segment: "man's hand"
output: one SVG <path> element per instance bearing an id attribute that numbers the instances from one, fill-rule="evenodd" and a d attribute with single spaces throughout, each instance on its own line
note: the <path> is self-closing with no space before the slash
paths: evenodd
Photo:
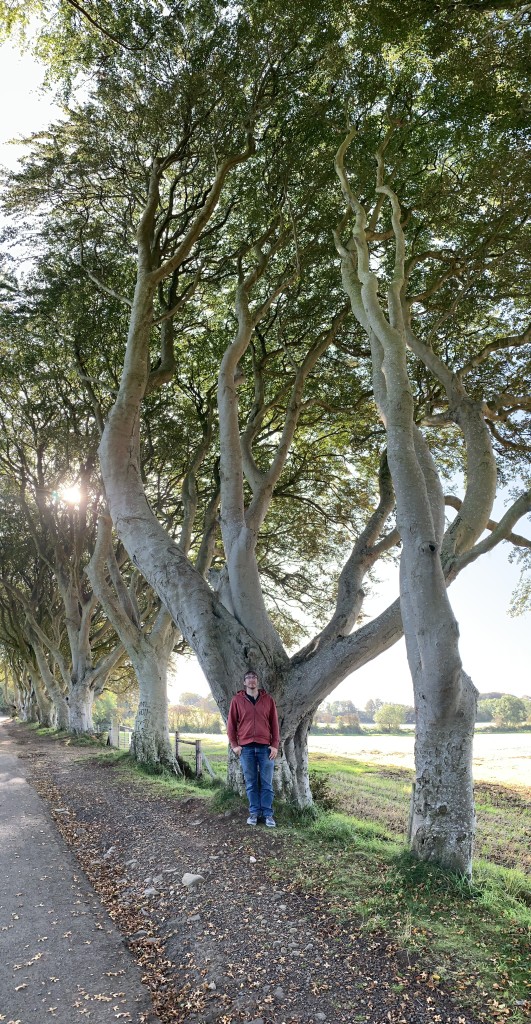
<path id="1" fill-rule="evenodd" d="M 233 747 L 232 749 L 235 755 L 238 757 L 241 755 L 242 747 L 240 746 L 235 746 L 237 747 Z"/>
<path id="2" fill-rule="evenodd" d="M 270 760 L 274 760 L 277 756 L 278 752 L 278 748 L 270 747 L 270 751 L 269 758 Z"/>

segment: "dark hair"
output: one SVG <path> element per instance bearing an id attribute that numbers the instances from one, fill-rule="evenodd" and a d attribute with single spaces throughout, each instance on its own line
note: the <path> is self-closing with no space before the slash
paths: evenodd
<path id="1" fill-rule="evenodd" d="M 247 676 L 252 675 L 256 676 L 258 679 L 258 675 L 257 673 L 254 669 L 250 668 L 245 671 L 244 676 L 244 680 Z"/>

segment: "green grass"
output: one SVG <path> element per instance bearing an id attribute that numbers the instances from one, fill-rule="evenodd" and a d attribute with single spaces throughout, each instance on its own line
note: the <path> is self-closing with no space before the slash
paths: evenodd
<path id="1" fill-rule="evenodd" d="M 370 764 L 348 758 L 330 756 L 320 753 L 313 753 L 308 756 L 314 795 L 322 785 L 328 793 L 332 809 L 363 823 L 365 827 L 378 828 L 398 842 L 404 842 L 409 812 L 413 772 L 399 767 Z M 475 786 L 476 798 L 477 827 L 475 846 L 476 858 L 507 868 L 521 870 L 531 874 L 531 844 L 529 835 L 531 806 L 531 787 L 512 788 L 499 784 L 479 782 Z M 202 740 L 203 747 L 217 776 L 224 780 L 227 761 L 227 745 L 223 740 Z"/>
<path id="2" fill-rule="evenodd" d="M 216 776 L 223 780 L 225 779 L 227 768 L 227 739 L 214 739 L 202 740 L 202 749 L 208 758 L 210 764 Z M 180 752 L 192 763 L 195 763 L 195 755 L 193 747 L 183 747 Z M 191 753 L 185 754 L 186 749 Z"/>
<path id="3" fill-rule="evenodd" d="M 408 819 L 413 772 L 403 768 L 364 763 L 346 758 L 332 757 L 322 754 L 310 754 L 310 769 L 317 779 L 324 779 L 333 795 L 334 808 L 354 818 L 373 821 L 382 826 L 394 837 L 403 840 Z M 479 859 L 492 861 L 503 867 L 521 869 L 531 874 L 531 846 L 529 835 L 531 804 L 531 787 L 512 788 L 499 784 L 478 782 L 475 787 L 477 823 L 475 851 Z M 526 816 L 529 824 L 525 829 Z"/>
<path id="4" fill-rule="evenodd" d="M 125 778 L 142 786 L 152 788 L 154 800 L 158 795 L 174 797 L 178 799 L 193 796 L 198 799 L 209 800 L 221 784 L 211 781 L 209 777 L 201 780 L 183 778 L 178 776 L 167 767 L 163 766 L 157 766 L 153 767 L 139 763 L 131 756 L 127 750 L 108 749 L 102 751 L 100 747 L 94 756 L 94 760 L 115 766 Z"/>
<path id="5" fill-rule="evenodd" d="M 402 844 L 374 823 L 327 811 L 306 827 L 283 826 L 290 839 L 281 857 L 269 865 L 270 876 L 285 888 L 320 894 L 350 933 L 383 931 L 395 945 L 422 958 L 423 974 L 414 957 L 411 968 L 430 986 L 445 981 L 459 1003 L 472 1006 L 478 1015 L 489 1022 L 503 1018 L 510 1011 L 510 1020 L 522 1024 L 527 1019 L 531 992 L 529 976 L 529 943 L 531 936 L 531 879 L 520 872 L 477 862 L 473 884 L 413 859 Z M 404 984 L 408 973 L 404 968 Z"/>

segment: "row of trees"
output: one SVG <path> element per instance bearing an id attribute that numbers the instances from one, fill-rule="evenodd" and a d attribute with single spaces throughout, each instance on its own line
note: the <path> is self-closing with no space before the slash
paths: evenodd
<path id="1" fill-rule="evenodd" d="M 411 837 L 417 855 L 469 873 L 474 823 L 470 758 L 477 692 L 462 667 L 447 587 L 470 562 L 504 540 L 528 556 L 531 543 L 512 529 L 531 506 L 528 480 L 530 351 L 524 289 L 527 262 L 526 173 L 523 148 L 525 61 L 521 46 L 526 10 L 442 2 L 435 18 L 412 0 L 396 22 L 385 5 L 328 5 L 326 21 L 312 2 L 283 13 L 276 4 L 246 2 L 233 9 L 214 1 L 125 4 L 108 0 L 89 21 L 80 5 L 43 3 L 47 18 L 38 43 L 63 94 L 64 116 L 29 142 L 25 163 L 4 182 L 4 209 L 11 218 L 2 249 L 1 631 L 22 708 L 31 700 L 43 719 L 77 731 L 90 730 L 92 702 L 114 672 L 133 668 L 141 691 L 131 750 L 142 761 L 170 760 L 166 683 L 169 658 L 190 648 L 196 653 L 223 718 L 247 667 L 254 667 L 277 702 L 283 736 L 279 778 L 283 793 L 302 807 L 312 802 L 307 769 L 307 733 L 317 708 L 339 682 L 405 635 L 415 694 L 417 775 Z M 374 621 L 363 620 L 363 599 L 379 558 L 400 558 L 400 596 Z M 499 524 L 490 518 L 498 481 L 513 485 L 514 500 Z M 444 493 L 459 473 L 463 495 Z"/>
<path id="2" fill-rule="evenodd" d="M 358 723 L 377 723 L 377 714 L 384 707 L 394 707 L 403 709 L 403 717 L 401 721 L 414 724 L 415 718 L 415 707 L 398 704 L 387 703 L 378 698 L 368 700 L 363 709 L 356 707 L 351 700 L 339 700 L 322 703 L 317 710 L 315 717 L 315 723 L 332 724 L 343 718 L 354 716 L 358 719 Z"/>
<path id="3" fill-rule="evenodd" d="M 370 715 L 366 711 L 358 710 L 350 701 L 325 703 L 318 708 L 314 721 L 315 731 L 337 732 L 351 734 L 362 733 L 361 723 L 372 723 L 387 731 L 394 731 L 399 730 L 401 724 L 406 722 L 415 723 L 415 709 L 401 704 L 387 703 L 378 700 L 369 704 L 375 704 L 375 709 Z"/>
<path id="4" fill-rule="evenodd" d="M 373 723 L 386 727 L 398 727 L 402 724 L 415 724 L 415 707 L 389 702 L 384 702 L 378 698 L 368 700 L 364 709 L 357 708 L 351 700 L 341 700 L 321 703 L 315 714 L 314 724 L 354 729 L 365 723 Z M 477 700 L 476 722 L 493 722 L 497 725 L 506 726 L 531 723 L 531 698 L 526 697 L 520 698 L 510 694 L 499 694 Z"/>
<path id="5" fill-rule="evenodd" d="M 497 698 L 489 698 L 478 701 L 477 722 L 493 722 L 498 726 L 517 726 L 523 724 L 531 724 L 531 698 L 519 698 L 509 694 L 504 694 Z"/>
<path id="6" fill-rule="evenodd" d="M 173 731 L 177 730 L 204 732 L 209 732 L 220 734 L 225 732 L 224 723 L 213 696 L 209 694 L 205 697 L 190 691 L 185 691 L 180 694 L 179 703 L 169 705 L 169 719 L 170 727 Z"/>
<path id="7" fill-rule="evenodd" d="M 415 723 L 415 708 L 400 704 L 387 703 L 377 698 L 368 701 L 364 709 L 359 709 L 350 700 L 323 702 L 316 711 L 313 725 L 322 726 L 332 726 L 342 732 L 361 732 L 361 724 L 373 723 L 387 730 L 398 729 L 402 723 Z"/>

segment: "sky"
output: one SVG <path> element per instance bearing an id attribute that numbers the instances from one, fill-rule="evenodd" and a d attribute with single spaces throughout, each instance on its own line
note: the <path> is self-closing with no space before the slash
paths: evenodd
<path id="1" fill-rule="evenodd" d="M 0 163 L 4 166 L 14 167 L 23 150 L 20 145 L 9 145 L 10 141 L 45 127 L 54 115 L 49 96 L 40 92 L 44 75 L 43 68 L 28 54 L 22 55 L 8 42 L 0 46 L 0 94 L 2 98 L 2 105 L 0 113 Z"/>
<path id="2" fill-rule="evenodd" d="M 460 648 L 463 664 L 480 693 L 499 691 L 531 696 L 531 612 L 515 619 L 507 615 L 511 597 L 519 577 L 518 567 L 508 562 L 509 544 L 503 544 L 465 569 L 450 589 L 450 598 L 460 629 Z M 23 149 L 20 145 L 8 145 L 8 141 L 41 129 L 56 115 L 48 96 L 41 93 L 43 71 L 31 56 L 19 54 L 10 43 L 0 47 L 0 94 L 4 99 L 0 116 L 0 164 L 14 166 Z M 411 705 L 414 701 L 403 640 L 393 648 L 341 683 L 328 699 L 349 699 L 362 708 L 370 698 Z M 209 686 L 194 659 L 178 658 L 179 669 L 170 687 L 170 701 L 176 701 L 180 692 L 191 691 L 206 694 Z M 365 602 L 364 611 L 371 616 L 378 613 L 397 595 L 398 585 L 396 577 L 385 578 L 375 595 Z M 531 537 L 531 524 L 522 518 L 514 531 Z M 503 498 L 499 498 L 492 517 L 500 519 L 505 509 Z"/>

